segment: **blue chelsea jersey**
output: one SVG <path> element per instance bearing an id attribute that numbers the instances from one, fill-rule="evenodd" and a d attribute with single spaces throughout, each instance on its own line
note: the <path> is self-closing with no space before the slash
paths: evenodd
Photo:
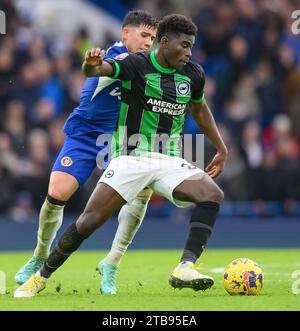
<path id="1" fill-rule="evenodd" d="M 64 127 L 64 131 L 69 135 L 82 135 L 88 133 L 111 133 L 114 131 L 119 112 L 120 104 L 121 85 L 120 81 L 107 77 L 90 77 L 86 79 L 83 87 L 79 106 L 75 108 L 73 112 L 69 116 Z M 120 40 L 107 50 L 104 59 L 109 58 L 121 58 L 127 55 L 128 51 L 124 44 Z"/>

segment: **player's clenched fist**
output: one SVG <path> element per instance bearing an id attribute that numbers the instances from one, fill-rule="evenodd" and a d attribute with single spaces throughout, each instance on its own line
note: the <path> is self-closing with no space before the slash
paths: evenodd
<path id="1" fill-rule="evenodd" d="M 104 53 L 105 55 L 105 50 L 101 50 L 100 48 L 93 48 L 90 50 L 86 51 L 85 56 L 85 60 L 86 64 L 93 66 L 98 66 L 102 64 Z"/>

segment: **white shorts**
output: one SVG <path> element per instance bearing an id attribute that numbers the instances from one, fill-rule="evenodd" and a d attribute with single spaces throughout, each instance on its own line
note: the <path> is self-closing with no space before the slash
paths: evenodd
<path id="1" fill-rule="evenodd" d="M 124 155 L 113 159 L 101 177 L 99 181 L 108 185 L 120 194 L 124 200 L 130 203 L 137 195 L 141 191 L 146 187 L 148 187 L 158 194 L 166 198 L 177 206 L 183 208 L 194 204 L 186 201 L 180 201 L 173 198 L 173 190 L 181 183 L 188 178 L 196 174 L 201 174 L 204 176 L 204 171 L 190 164 L 182 158 L 169 156 L 157 153 L 147 153 L 140 156 L 128 156 Z"/>

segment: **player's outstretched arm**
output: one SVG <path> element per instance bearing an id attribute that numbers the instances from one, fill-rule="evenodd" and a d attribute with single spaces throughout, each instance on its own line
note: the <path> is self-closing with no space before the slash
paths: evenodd
<path id="1" fill-rule="evenodd" d="M 191 102 L 190 107 L 192 116 L 205 135 L 206 134 L 217 150 L 217 153 L 205 170 L 212 178 L 216 177 L 223 171 L 227 157 L 228 152 L 225 144 L 221 136 L 217 127 L 213 116 L 206 102 L 204 101 L 198 104 Z"/>
<path id="2" fill-rule="evenodd" d="M 93 48 L 90 50 L 86 51 L 85 55 L 85 59 L 82 66 L 82 72 L 83 72 L 85 76 L 89 77 L 108 76 L 112 74 L 113 70 L 112 66 L 109 62 L 103 61 L 103 57 L 105 53 L 105 51 L 100 49 L 101 48 Z"/>

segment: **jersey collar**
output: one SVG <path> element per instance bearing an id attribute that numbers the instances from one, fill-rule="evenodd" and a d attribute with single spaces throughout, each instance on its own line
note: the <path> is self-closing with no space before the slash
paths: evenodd
<path id="1" fill-rule="evenodd" d="M 157 70 L 163 73 L 173 73 L 177 70 L 175 69 L 169 68 L 165 68 L 160 65 L 159 64 L 156 59 L 155 56 L 155 51 L 152 51 L 150 54 L 150 58 L 153 65 Z"/>

